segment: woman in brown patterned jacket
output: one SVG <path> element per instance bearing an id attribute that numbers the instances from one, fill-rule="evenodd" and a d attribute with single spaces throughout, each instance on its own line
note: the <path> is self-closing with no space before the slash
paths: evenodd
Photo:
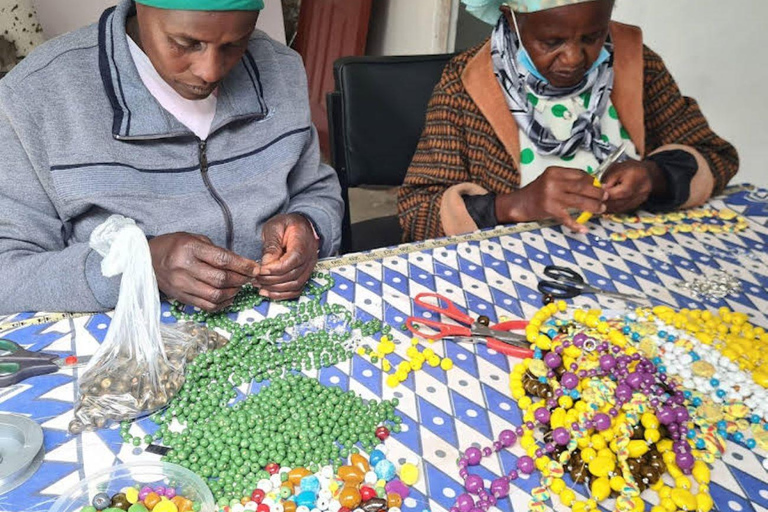
<path id="1" fill-rule="evenodd" d="M 398 198 L 399 214 L 405 240 L 418 240 L 462 233 L 499 224 L 555 219 L 578 233 L 586 230 L 569 216 L 572 211 L 625 212 L 637 209 L 666 210 L 696 206 L 722 190 L 738 170 L 738 157 L 734 148 L 710 129 L 695 100 L 683 96 L 660 57 L 642 43 L 641 29 L 611 21 L 614 0 L 463 0 L 473 14 L 497 25 L 488 43 L 459 55 L 448 64 L 429 104 L 424 131 Z M 624 160 L 610 167 L 602 178 L 603 188 L 594 187 L 591 172 L 621 145 L 627 150 Z"/>

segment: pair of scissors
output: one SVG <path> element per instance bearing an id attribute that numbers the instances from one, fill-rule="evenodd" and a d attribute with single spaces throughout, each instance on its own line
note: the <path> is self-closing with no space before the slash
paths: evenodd
<path id="1" fill-rule="evenodd" d="M 644 296 L 607 291 L 590 285 L 585 280 L 579 273 L 567 267 L 555 266 L 550 265 L 544 268 L 544 272 L 545 276 L 551 279 L 544 279 L 539 282 L 538 289 L 542 294 L 550 296 L 557 299 L 570 299 L 583 294 L 590 294 L 601 295 L 621 300 L 639 305 L 651 305 L 650 299 Z"/>
<path id="2" fill-rule="evenodd" d="M 626 151 L 626 147 L 623 144 L 618 148 L 602 162 L 593 175 L 593 187 L 602 188 L 602 182 L 601 180 L 603 175 L 613 164 L 617 162 Z M 576 222 L 580 224 L 584 224 L 592 218 L 593 214 L 585 211 L 581 213 Z"/>
<path id="3" fill-rule="evenodd" d="M 55 354 L 29 351 L 12 341 L 5 339 L 0 339 L 0 388 L 8 387 L 31 377 L 53 373 L 63 368 L 72 368 L 84 366 L 91 358 L 71 356 L 63 358 Z"/>
<path id="4" fill-rule="evenodd" d="M 533 352 L 524 335 L 508 332 L 512 330 L 524 330 L 528 323 L 527 321 L 513 321 L 496 324 L 491 326 L 488 317 L 480 317 L 476 320 L 463 312 L 451 301 L 444 296 L 434 293 L 421 293 L 415 297 L 414 302 L 418 305 L 463 324 L 463 326 L 448 324 L 439 321 L 417 317 L 409 317 L 406 321 L 406 325 L 413 334 L 424 338 L 437 340 L 445 338 L 463 338 L 475 340 L 484 339 L 488 348 L 509 356 L 521 358 L 528 358 L 533 357 Z M 421 330 L 423 324 L 435 332 L 426 332 Z M 436 299 L 438 304 L 432 304 L 424 299 Z"/>

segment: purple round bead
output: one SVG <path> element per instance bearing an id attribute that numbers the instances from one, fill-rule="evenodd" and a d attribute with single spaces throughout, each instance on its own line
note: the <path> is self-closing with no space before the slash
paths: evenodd
<path id="1" fill-rule="evenodd" d="M 553 431 L 553 439 L 555 443 L 561 446 L 564 446 L 568 444 L 571 438 L 570 434 L 565 428 L 559 427 Z"/>
<path id="2" fill-rule="evenodd" d="M 469 475 L 465 480 L 465 488 L 469 493 L 474 494 L 478 494 L 483 488 L 484 484 L 483 480 L 480 476 L 476 475 Z"/>
<path id="3" fill-rule="evenodd" d="M 610 417 L 603 413 L 596 413 L 593 418 L 592 421 L 595 427 L 599 431 L 604 431 L 610 428 L 612 423 Z"/>
<path id="4" fill-rule="evenodd" d="M 499 498 L 503 498 L 509 495 L 510 490 L 510 486 L 508 481 L 504 478 L 496 478 L 492 483 L 490 488 L 492 496 L 498 499 Z"/>
<path id="5" fill-rule="evenodd" d="M 501 432 L 499 436 L 499 440 L 504 447 L 510 447 L 516 442 L 517 438 L 516 434 L 512 430 L 506 429 Z"/>
<path id="6" fill-rule="evenodd" d="M 460 512 L 469 512 L 475 505 L 474 499 L 470 494 L 466 493 L 462 493 L 457 497 L 456 502 L 456 506 Z"/>
<path id="7" fill-rule="evenodd" d="M 578 385 L 579 381 L 578 377 L 574 374 L 570 372 L 564 372 L 561 378 L 561 385 L 567 389 L 574 389 Z"/>
<path id="8" fill-rule="evenodd" d="M 535 419 L 539 422 L 544 424 L 549 422 L 551 415 L 550 411 L 543 407 L 536 410 L 534 414 Z"/>
<path id="9" fill-rule="evenodd" d="M 694 464 L 695 460 L 692 454 L 687 452 L 685 453 L 677 453 L 675 459 L 679 467 L 684 470 L 688 470 L 692 469 Z"/>
<path id="10" fill-rule="evenodd" d="M 544 361 L 546 365 L 550 368 L 554 369 L 559 367 L 562 363 L 562 358 L 554 352 L 550 352 L 544 357 Z"/>
<path id="11" fill-rule="evenodd" d="M 535 466 L 534 462 L 532 458 L 528 456 L 523 456 L 518 459 L 518 470 L 525 474 L 531 474 L 534 470 Z"/>
<path id="12" fill-rule="evenodd" d="M 482 454 L 479 448 L 473 447 L 469 447 L 465 452 L 464 456 L 467 461 L 468 465 L 475 466 L 479 464 L 482 458 Z"/>

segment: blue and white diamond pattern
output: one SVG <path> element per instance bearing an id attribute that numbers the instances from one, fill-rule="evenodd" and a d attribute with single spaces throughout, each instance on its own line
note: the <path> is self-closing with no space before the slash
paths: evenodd
<path id="1" fill-rule="evenodd" d="M 681 233 L 620 243 L 609 242 L 610 233 L 625 228 L 613 222 L 593 223 L 589 235 L 573 235 L 555 227 L 501 236 L 490 233 L 487 239 L 427 249 L 332 269 L 335 285 L 325 300 L 345 306 L 360 318 L 380 318 L 391 326 L 397 350 L 389 359 L 395 365 L 404 360 L 412 336 L 400 329 L 407 317 L 432 315 L 410 301 L 421 292 L 439 292 L 474 315 L 487 315 L 493 320 L 528 318 L 541 307 L 536 285 L 545 265 L 554 264 L 578 268 L 591 284 L 613 291 L 646 294 L 656 302 L 678 307 L 732 307 L 748 313 L 755 323 L 768 327 L 768 254 L 768 191 L 743 191 L 712 201 L 714 208 L 727 206 L 750 218 L 751 229 L 743 233 L 695 236 Z M 390 458 L 398 463 L 417 461 L 423 477 L 403 505 L 404 510 L 446 512 L 462 489 L 456 465 L 461 450 L 473 445 L 488 446 L 503 429 L 519 424 L 522 416 L 508 393 L 508 374 L 514 362 L 478 344 L 438 342 L 429 345 L 438 355 L 451 357 L 456 366 L 448 372 L 427 365 L 394 390 L 386 386 L 381 368 L 360 357 L 310 374 L 324 384 L 353 390 L 369 399 L 398 398 L 403 430 L 386 442 Z M 113 464 L 157 458 L 122 443 L 115 428 L 73 437 L 66 433 L 76 392 L 77 370 L 36 378 L 0 392 L 0 409 L 32 417 L 44 427 L 46 458 L 40 470 L 20 488 L 0 497 L 0 512 L 45 511 L 59 494 L 88 475 Z M 720 511 L 768 511 L 768 474 L 762 466 L 765 453 L 756 454 L 731 443 L 728 455 L 714 465 L 712 494 Z M 110 320 L 108 314 L 66 320 L 50 325 L 27 327 L 4 335 L 31 348 L 81 356 L 92 354 L 105 336 Z M 703 304 L 675 286 L 678 282 L 722 269 L 740 279 L 744 290 L 740 296 Z M 522 452 L 518 446 L 486 459 L 482 468 L 474 468 L 489 482 L 493 477 L 511 469 Z M 503 512 L 527 510 L 528 494 L 538 483 L 536 476 L 516 481 L 510 499 L 498 504 Z M 265 304 L 253 311 L 240 313 L 239 321 L 254 321 L 286 310 L 284 306 Z M 604 297 L 587 296 L 576 299 L 576 304 L 615 309 L 622 305 Z M 145 419 L 133 425 L 132 434 L 151 433 L 155 426 Z M 242 386 L 242 393 L 257 392 L 261 385 Z M 578 485 L 575 489 L 583 496 L 587 489 Z M 171 320 L 166 304 L 163 319 Z M 20 315 L 6 320 L 19 320 L 30 315 Z"/>

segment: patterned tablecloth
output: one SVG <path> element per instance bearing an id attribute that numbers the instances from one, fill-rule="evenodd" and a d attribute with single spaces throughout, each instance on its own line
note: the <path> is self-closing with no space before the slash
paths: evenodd
<path id="1" fill-rule="evenodd" d="M 593 222 L 589 235 L 573 235 L 556 226 L 515 233 L 487 232 L 485 239 L 432 248 L 402 246 L 398 254 L 333 268 L 334 288 L 326 294 L 328 302 L 343 304 L 359 318 L 380 318 L 391 325 L 398 348 L 391 362 L 400 362 L 410 337 L 399 329 L 408 315 L 430 315 L 412 304 L 411 298 L 423 291 L 437 291 L 473 313 L 487 315 L 495 322 L 500 317 L 527 318 L 540 307 L 541 296 L 536 290 L 537 277 L 548 263 L 579 267 L 591 284 L 623 292 L 641 291 L 659 302 L 676 307 L 729 307 L 747 313 L 756 324 L 768 327 L 765 313 L 768 309 L 768 191 L 740 189 L 711 203 L 714 208 L 729 207 L 749 218 L 750 228 L 739 234 L 675 234 L 618 243 L 608 241 L 609 234 L 627 227 L 606 221 Z M 456 366 L 448 372 L 427 365 L 395 390 L 385 386 L 382 370 L 361 356 L 314 374 L 322 383 L 356 391 L 365 398 L 399 398 L 398 409 L 403 418 L 403 431 L 386 441 L 396 461 L 417 460 L 423 476 L 404 504 L 404 511 L 446 511 L 461 488 L 455 463 L 460 450 L 478 442 L 487 446 L 502 429 L 519 424 L 522 416 L 508 393 L 508 374 L 514 362 L 481 346 L 442 342 L 431 345 L 438 354 L 452 357 Z M 44 426 L 46 456 L 43 464 L 34 476 L 17 489 L 0 497 L 0 511 L 46 511 L 58 494 L 94 472 L 114 464 L 157 458 L 122 442 L 116 428 L 72 437 L 66 432 L 76 394 L 74 369 L 36 378 L 0 391 L 0 410 L 27 415 Z M 720 511 L 768 511 L 768 472 L 762 468 L 765 453 L 755 453 L 731 443 L 726 457 L 714 465 L 711 493 Z M 33 350 L 82 355 L 93 354 L 106 332 L 111 318 L 102 314 L 18 329 L 3 335 Z M 675 284 L 721 269 L 740 279 L 744 293 L 721 301 L 699 302 Z M 539 481 L 536 476 L 516 481 L 510 499 L 500 503 L 501 510 L 527 510 L 527 494 Z M 518 447 L 486 459 L 480 474 L 487 478 L 510 468 L 522 450 Z M 239 314 L 241 320 L 258 319 L 285 311 L 284 305 L 266 303 L 254 310 Z M 575 304 L 617 309 L 621 304 L 589 295 L 575 300 Z M 133 425 L 132 434 L 151 430 L 153 424 L 145 419 Z M 32 315 L 17 315 L 0 321 L 18 320 Z M 170 318 L 166 304 L 163 316 Z"/>

